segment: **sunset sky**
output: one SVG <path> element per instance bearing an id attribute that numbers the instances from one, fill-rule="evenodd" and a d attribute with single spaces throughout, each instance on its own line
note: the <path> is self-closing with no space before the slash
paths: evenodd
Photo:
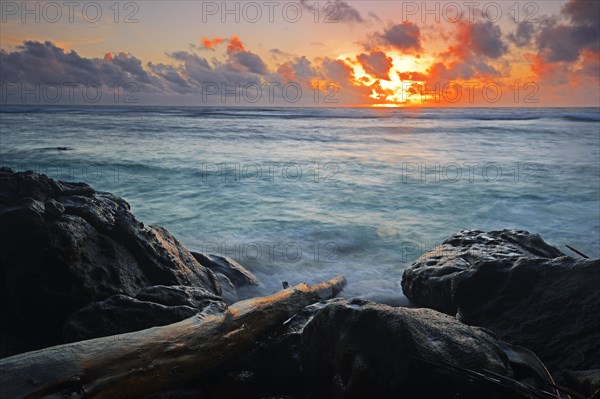
<path id="1" fill-rule="evenodd" d="M 70 103 L 123 103 L 126 98 L 140 104 L 171 105 L 389 106 L 600 106 L 600 0 L 495 2 L 309 1 L 207 2 L 194 1 L 80 2 L 2 2 L 0 53 L 3 103 L 43 102 Z M 90 101 L 89 86 L 102 92 L 101 99 Z M 80 93 L 87 86 L 88 95 Z"/>

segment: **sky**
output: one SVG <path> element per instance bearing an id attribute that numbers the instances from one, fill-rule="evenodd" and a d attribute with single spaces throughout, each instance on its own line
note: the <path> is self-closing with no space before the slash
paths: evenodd
<path id="1" fill-rule="evenodd" d="M 288 106 L 366 106 L 370 107 L 503 106 L 600 106 L 600 0 L 530 1 L 318 1 L 314 0 L 282 1 L 4 1 L 0 2 L 0 103 L 11 103 Z"/>

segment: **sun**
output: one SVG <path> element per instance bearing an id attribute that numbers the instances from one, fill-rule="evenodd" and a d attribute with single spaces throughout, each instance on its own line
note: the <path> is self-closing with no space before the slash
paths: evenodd
<path id="1" fill-rule="evenodd" d="M 389 80 L 379 79 L 366 72 L 363 67 L 356 59 L 355 54 L 342 54 L 336 58 L 344 62 L 352 67 L 355 79 L 354 84 L 357 86 L 363 86 L 370 87 L 372 92 L 369 97 L 374 100 L 373 107 L 399 107 L 422 102 L 421 94 L 412 88 L 425 82 L 416 80 L 401 79 L 401 75 L 410 72 L 420 74 L 424 74 L 426 70 L 426 66 L 430 60 L 425 59 L 421 56 L 417 56 L 394 53 L 385 54 L 392 59 L 392 65 L 389 71 Z"/>

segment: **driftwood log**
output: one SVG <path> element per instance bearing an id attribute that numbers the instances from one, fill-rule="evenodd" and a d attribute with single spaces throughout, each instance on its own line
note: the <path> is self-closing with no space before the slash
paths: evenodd
<path id="1" fill-rule="evenodd" d="M 130 398 L 177 386 L 213 368 L 224 364 L 231 358 L 247 349 L 260 334 L 290 318 L 302 308 L 318 301 L 333 298 L 342 290 L 347 282 L 341 275 L 329 281 L 313 286 L 300 284 L 267 297 L 255 298 L 233 304 L 224 313 L 210 314 L 206 312 L 174 324 L 123 334 L 62 345 L 0 359 L 0 398 L 78 397 L 93 398 Z"/>

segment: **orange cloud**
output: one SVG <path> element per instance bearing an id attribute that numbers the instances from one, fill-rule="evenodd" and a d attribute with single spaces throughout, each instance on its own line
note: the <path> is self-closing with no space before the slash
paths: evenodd
<path id="1" fill-rule="evenodd" d="M 232 53 L 238 51 L 245 51 L 245 48 L 243 44 L 238 36 L 233 35 L 229 40 L 228 46 L 227 47 L 227 51 L 228 53 Z"/>
<path id="2" fill-rule="evenodd" d="M 211 49 L 225 41 L 227 39 L 219 38 L 209 39 L 203 36 L 202 41 L 204 48 Z"/>
<path id="3" fill-rule="evenodd" d="M 374 51 L 368 54 L 364 53 L 358 55 L 357 59 L 365 71 L 367 73 L 377 79 L 390 80 L 389 72 L 393 65 L 392 58 L 388 57 L 384 52 L 380 51 Z"/>

